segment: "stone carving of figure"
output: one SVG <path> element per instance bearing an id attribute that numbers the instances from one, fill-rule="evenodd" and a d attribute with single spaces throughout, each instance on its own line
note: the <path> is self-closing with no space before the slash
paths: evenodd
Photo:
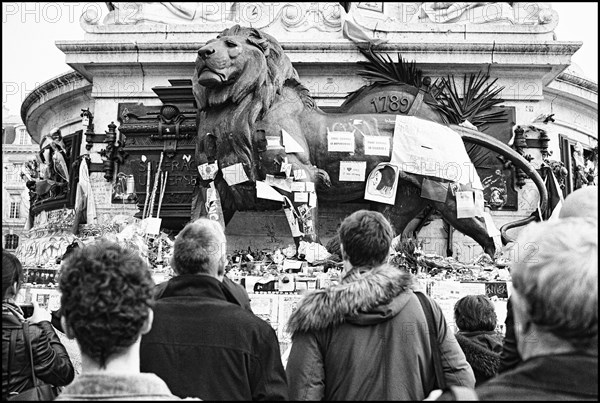
<path id="1" fill-rule="evenodd" d="M 110 12 L 104 20 L 104 24 L 130 24 L 147 23 L 180 24 L 216 22 L 225 22 L 231 12 L 232 2 L 108 2 Z"/>

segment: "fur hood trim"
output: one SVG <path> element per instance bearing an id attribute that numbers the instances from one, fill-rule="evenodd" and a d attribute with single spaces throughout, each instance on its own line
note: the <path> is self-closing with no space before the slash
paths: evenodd
<path id="1" fill-rule="evenodd" d="M 489 378 L 494 376 L 498 371 L 501 359 L 501 354 L 492 351 L 462 335 L 458 333 L 455 336 L 464 353 L 467 360 L 474 370 L 479 372 Z"/>
<path id="2" fill-rule="evenodd" d="M 388 303 L 399 294 L 412 287 L 413 279 L 412 275 L 388 264 L 385 264 L 366 271 L 360 268 L 355 268 L 348 272 L 339 284 L 322 290 L 318 290 L 307 295 L 302 299 L 297 308 L 290 317 L 287 330 L 293 334 L 312 331 L 316 331 L 341 324 L 349 317 L 357 316 L 361 312 L 367 312 L 380 305 Z"/>

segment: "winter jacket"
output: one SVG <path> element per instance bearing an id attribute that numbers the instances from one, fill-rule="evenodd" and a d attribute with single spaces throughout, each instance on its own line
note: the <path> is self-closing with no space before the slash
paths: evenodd
<path id="1" fill-rule="evenodd" d="M 182 397 L 198 397 L 204 400 L 287 400 L 288 395 L 285 373 L 281 360 L 278 341 L 274 330 L 269 324 L 241 307 L 227 300 L 220 281 L 208 275 L 197 274 L 193 275 L 180 275 L 169 280 L 162 294 L 155 302 L 153 327 L 150 332 L 142 337 L 140 352 L 141 356 L 141 371 L 154 373 L 164 380 L 173 394 Z"/>
<path id="2" fill-rule="evenodd" d="M 480 400 L 581 400 L 591 400 L 598 401 L 598 356 L 571 354 L 534 357 L 520 363 L 516 367 L 489 380 L 481 386 L 475 389 Z"/>
<path id="3" fill-rule="evenodd" d="M 499 400 L 514 401 L 582 400 L 598 401 L 598 355 L 570 354 L 559 354 L 561 355 L 542 356 L 534 357 L 519 363 L 516 367 L 489 380 L 475 389 L 478 399 L 495 401 Z M 436 400 L 441 401 L 458 400 L 452 393 L 446 392 Z"/>
<path id="4" fill-rule="evenodd" d="M 515 332 L 514 315 L 512 308 L 512 299 L 508 297 L 507 306 L 507 315 L 505 321 L 505 335 L 503 343 L 503 349 L 501 355 L 501 362 L 497 373 L 502 373 L 514 368 L 522 362 L 521 357 L 518 351 Z"/>
<path id="5" fill-rule="evenodd" d="M 154 374 L 143 373 L 135 374 L 110 374 L 103 372 L 92 373 L 80 374 L 74 382 L 67 386 L 55 400 L 78 401 L 143 400 L 182 400 L 178 397 L 173 395 L 168 388 L 164 381 Z M 191 400 L 200 400 L 198 399 L 188 399 Z"/>
<path id="6" fill-rule="evenodd" d="M 229 302 L 235 303 L 239 305 L 250 312 L 253 312 L 251 308 L 250 301 L 248 294 L 244 287 L 243 287 L 227 277 L 228 276 L 224 276 L 221 284 L 224 294 Z M 159 299 L 168 284 L 168 280 L 155 286 L 155 299 Z"/>
<path id="7" fill-rule="evenodd" d="M 435 380 L 430 342 L 425 314 L 417 297 L 410 288 L 412 283 L 411 275 L 389 265 L 385 265 L 363 272 L 355 268 L 344 277 L 339 285 L 307 294 L 289 320 L 288 331 L 292 333 L 292 346 L 286 370 L 288 379 L 291 400 L 423 400 L 434 388 Z M 448 329 L 440 307 L 434 301 L 430 300 L 437 325 L 438 341 L 447 384 L 474 387 L 475 380 L 472 370 L 452 333 Z"/>
<path id="8" fill-rule="evenodd" d="M 31 372 L 29 355 L 26 351 L 22 322 L 24 320 L 21 309 L 12 302 L 3 301 L 2 308 L 2 399 L 6 399 L 9 392 L 21 392 L 34 387 Z M 41 323 L 29 323 L 29 337 L 33 354 L 34 370 L 37 378 L 43 382 L 56 386 L 63 386 L 69 384 L 73 379 L 75 374 L 73 365 L 65 348 L 49 322 L 43 320 Z M 10 341 L 12 333 L 16 333 L 16 348 L 13 354 L 10 350 Z"/>
<path id="9" fill-rule="evenodd" d="M 497 374 L 500 363 L 500 354 L 502 350 L 503 340 L 503 336 L 494 331 L 461 332 L 456 333 L 456 338 L 473 370 L 476 381 L 476 386 L 480 386 L 483 382 Z"/>

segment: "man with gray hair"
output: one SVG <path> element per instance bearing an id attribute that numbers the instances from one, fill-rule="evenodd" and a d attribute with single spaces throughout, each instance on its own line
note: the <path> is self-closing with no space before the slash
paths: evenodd
<path id="1" fill-rule="evenodd" d="M 524 229 L 519 236 L 518 244 L 526 256 L 513 265 L 511 272 L 513 282 L 512 305 L 515 321 L 515 330 L 518 350 L 523 360 L 517 366 L 475 389 L 480 400 L 598 400 L 598 223 L 596 218 L 585 217 L 564 217 L 557 221 L 532 224 Z"/>
<path id="2" fill-rule="evenodd" d="M 274 330 L 269 324 L 251 313 L 229 298 L 225 287 L 222 282 L 226 260 L 226 239 L 219 222 L 202 218 L 187 225 L 176 237 L 171 265 L 176 276 L 169 280 L 154 304 L 154 328 L 141 339 L 141 371 L 156 373 L 166 382 L 173 394 L 184 397 L 198 397 L 205 400 L 287 400 L 288 394 L 286 377 L 281 360 L 278 341 Z"/>

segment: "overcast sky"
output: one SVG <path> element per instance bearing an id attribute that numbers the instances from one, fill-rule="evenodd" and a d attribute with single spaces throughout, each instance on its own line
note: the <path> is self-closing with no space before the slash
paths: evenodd
<path id="1" fill-rule="evenodd" d="M 96 3 L 82 2 L 80 3 L 2 3 L 2 82 L 3 106 L 7 107 L 11 114 L 19 115 L 21 102 L 33 88 L 51 78 L 69 70 L 69 66 L 64 63 L 65 55 L 53 44 L 58 40 L 83 39 L 84 32 L 79 23 L 79 17 L 86 8 L 98 7 L 107 12 L 106 3 Z M 598 78 L 598 2 L 592 3 L 552 3 L 552 7 L 559 13 L 559 23 L 555 31 L 558 41 L 582 41 L 584 46 L 573 56 L 572 61 L 579 66 L 587 78 L 596 82 Z"/>

